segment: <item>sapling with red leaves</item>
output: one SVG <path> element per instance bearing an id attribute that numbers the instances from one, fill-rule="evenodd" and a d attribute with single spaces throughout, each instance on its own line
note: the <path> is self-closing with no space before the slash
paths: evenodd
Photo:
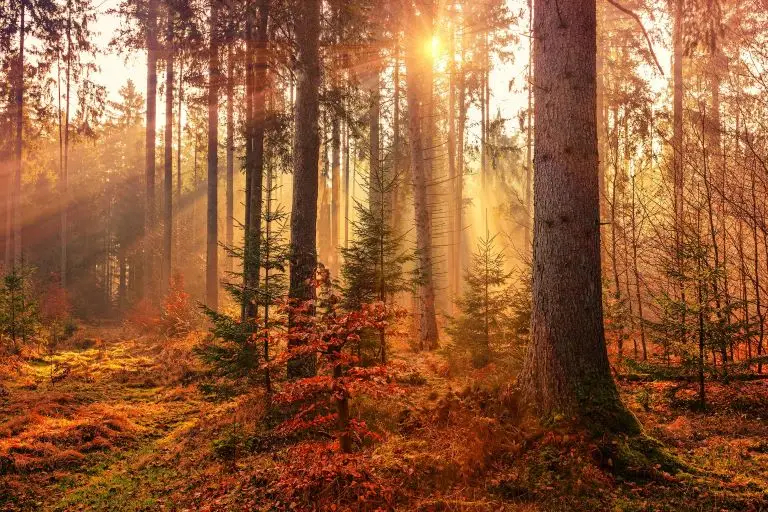
<path id="1" fill-rule="evenodd" d="M 47 289 L 40 302 L 40 318 L 44 326 L 48 328 L 49 334 L 47 348 L 49 355 L 53 355 L 57 348 L 59 342 L 70 335 L 74 332 L 74 326 L 71 313 L 72 308 L 67 291 L 62 287 L 58 276 L 53 276 L 49 284 Z"/>
<path id="2" fill-rule="evenodd" d="M 385 330 L 393 314 L 390 308 L 380 302 L 362 305 L 357 309 L 350 311 L 342 309 L 340 299 L 321 285 L 317 303 L 310 301 L 296 303 L 286 302 L 280 306 L 282 310 L 296 320 L 284 334 L 291 348 L 283 352 L 270 362 L 269 366 L 277 368 L 283 366 L 290 360 L 312 358 L 317 360 L 317 375 L 287 382 L 274 398 L 274 404 L 299 406 L 294 416 L 277 427 L 278 434 L 288 435 L 308 430 L 330 435 L 341 452 L 351 453 L 354 441 L 377 437 L 364 422 L 350 417 L 349 402 L 353 396 L 363 395 L 377 397 L 389 396 L 398 393 L 398 388 L 389 382 L 387 366 L 381 365 L 361 368 L 355 349 L 363 332 L 370 329 Z M 327 432 L 328 427 L 335 430 L 332 435 Z"/>

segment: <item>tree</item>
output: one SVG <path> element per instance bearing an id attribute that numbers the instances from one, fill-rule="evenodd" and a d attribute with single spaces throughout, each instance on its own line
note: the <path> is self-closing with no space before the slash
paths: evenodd
<path id="1" fill-rule="evenodd" d="M 294 29 L 298 48 L 294 146 L 294 179 L 291 218 L 291 259 L 289 297 L 297 302 L 311 301 L 314 296 L 313 282 L 317 264 L 316 236 L 317 220 L 319 139 L 319 97 L 321 74 L 319 51 L 321 0 L 306 0 L 298 4 L 294 19 Z M 315 356 L 311 355 L 289 361 L 288 372 L 290 377 L 301 377 L 315 374 Z M 297 339 L 291 339 L 292 343 L 297 343 Z"/>
<path id="2" fill-rule="evenodd" d="M 420 305 L 420 347 L 431 350 L 438 346 L 438 334 L 435 309 L 435 292 L 433 274 L 432 239 L 432 225 L 429 208 L 427 187 L 430 179 L 427 168 L 430 148 L 428 143 L 431 119 L 428 112 L 423 109 L 424 98 L 431 95 L 431 71 L 426 69 L 432 65 L 425 57 L 424 42 L 430 40 L 432 29 L 432 7 L 429 1 L 420 0 L 418 12 L 413 6 L 407 16 L 406 52 L 408 120 L 411 150 L 412 182 L 413 186 L 415 221 L 417 242 L 418 274 Z"/>
<path id="3" fill-rule="evenodd" d="M 145 256 L 144 267 L 145 291 L 149 291 L 153 272 L 152 260 L 154 255 L 153 231 L 156 218 L 155 181 L 156 149 L 156 122 L 158 41 L 157 32 L 158 0 L 147 0 L 147 10 L 145 30 L 147 55 L 146 129 L 145 142 L 145 213 L 144 232 Z"/>
<path id="4" fill-rule="evenodd" d="M 243 286 L 245 290 L 254 290 L 258 287 L 259 279 L 263 193 L 263 181 L 265 156 L 266 98 L 269 61 L 267 53 L 269 36 L 270 0 L 260 0 L 257 6 L 248 3 L 250 10 L 258 6 L 258 14 L 255 18 L 256 26 L 252 25 L 250 16 L 246 23 L 246 112 L 245 134 L 246 142 L 245 165 L 246 192 L 245 196 L 244 261 Z M 254 302 L 248 301 L 243 304 L 241 315 L 243 319 L 255 317 L 257 313 Z"/>
<path id="5" fill-rule="evenodd" d="M 351 221 L 353 237 L 348 246 L 340 249 L 344 262 L 341 268 L 343 300 L 343 306 L 348 310 L 355 310 L 377 302 L 387 306 L 395 294 L 410 290 L 412 282 L 404 272 L 404 267 L 411 259 L 411 255 L 403 249 L 403 235 L 397 233 L 390 223 L 392 213 L 390 199 L 397 177 L 386 178 L 384 168 L 380 165 L 375 172 L 371 172 L 365 184 L 370 198 L 367 203 L 355 202 L 355 208 L 357 220 Z M 378 355 L 382 364 L 387 361 L 386 334 L 383 326 L 378 333 Z"/>
<path id="6" fill-rule="evenodd" d="M 210 0 L 210 16 L 209 25 L 210 35 L 208 61 L 208 143 L 207 166 L 207 232 L 206 255 L 206 306 L 215 311 L 218 307 L 218 290 L 219 286 L 218 269 L 218 93 L 220 77 L 219 72 L 219 28 L 218 13 L 220 0 Z"/>
<path id="7" fill-rule="evenodd" d="M 534 66 L 536 70 L 535 113 L 534 255 L 533 262 L 532 340 L 521 377 L 522 395 L 541 417 L 563 414 L 599 431 L 639 433 L 639 422 L 623 407 L 610 371 L 604 333 L 601 293 L 599 206 L 596 118 L 596 9 L 594 1 L 556 4 L 555 0 L 538 0 L 534 8 Z"/>
<path id="8" fill-rule="evenodd" d="M 165 120 L 164 143 L 164 170 L 163 193 L 163 242 L 161 284 L 163 290 L 169 289 L 171 279 L 173 234 L 173 106 L 174 75 L 175 11 L 173 6 L 168 2 L 166 16 L 166 29 L 164 54 L 166 67 L 165 76 Z M 181 116 L 181 111 L 176 114 Z"/>
<path id="9" fill-rule="evenodd" d="M 38 325 L 38 311 L 37 306 L 31 295 L 31 277 L 33 272 L 31 268 L 22 265 L 14 268 L 3 277 L 2 286 L 0 286 L 0 334 L 11 342 L 10 350 L 14 353 L 18 353 L 21 347 L 19 342 L 26 342 L 29 336 L 33 335 Z"/>
<path id="10" fill-rule="evenodd" d="M 496 235 L 491 236 L 486 231 L 486 236 L 478 241 L 470 266 L 465 273 L 466 288 L 462 296 L 456 301 L 461 315 L 452 321 L 448 331 L 458 345 L 471 353 L 473 365 L 478 368 L 487 365 L 491 358 L 492 346 L 502 343 L 508 334 L 507 323 L 511 298 L 507 284 L 512 275 L 506 268 L 504 252 L 496 249 Z"/>

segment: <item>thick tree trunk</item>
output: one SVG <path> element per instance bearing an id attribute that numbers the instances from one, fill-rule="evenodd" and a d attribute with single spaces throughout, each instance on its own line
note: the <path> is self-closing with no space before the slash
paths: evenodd
<path id="1" fill-rule="evenodd" d="M 536 86 L 535 112 L 534 253 L 532 319 L 532 337 L 521 378 L 524 400 L 543 418 L 560 413 L 598 431 L 639 433 L 638 422 L 622 405 L 610 371 L 603 328 L 600 255 L 598 161 L 596 125 L 596 18 L 595 1 L 558 3 L 554 0 L 537 0 L 534 17 Z"/>
<path id="2" fill-rule="evenodd" d="M 163 261 L 161 290 L 167 291 L 170 286 L 172 263 L 173 221 L 173 100 L 174 78 L 174 50 L 173 46 L 174 28 L 174 16 L 169 6 L 166 33 L 166 46 L 165 53 L 166 67 L 165 100 L 164 167 L 164 173 L 163 194 L 164 198 L 163 231 Z"/>
<path id="3" fill-rule="evenodd" d="M 156 219 L 155 185 L 156 137 L 157 61 L 157 14 L 158 9 L 157 0 L 148 0 L 148 15 L 146 36 L 147 54 L 147 93 L 146 116 L 145 149 L 145 196 L 146 206 L 143 230 L 144 240 L 144 268 L 142 274 L 145 280 L 144 291 L 149 292 L 154 288 L 151 283 L 153 275 L 154 239 L 153 233 Z"/>
<path id="4" fill-rule="evenodd" d="M 426 68 L 430 64 L 421 57 L 422 50 L 420 44 L 426 34 L 431 33 L 431 21 L 427 20 L 431 11 L 429 5 L 422 5 L 420 17 L 410 12 L 411 22 L 406 51 L 407 92 L 411 149 L 412 179 L 417 243 L 420 301 L 420 347 L 429 350 L 436 348 L 438 343 L 438 333 L 436 320 L 432 249 L 432 229 L 427 190 L 429 180 L 426 157 L 429 149 L 425 144 L 430 128 L 422 125 L 431 121 L 423 111 L 423 99 L 430 94 L 425 85 L 427 73 Z"/>
<path id="5" fill-rule="evenodd" d="M 219 59 L 218 22 L 219 0 L 210 0 L 210 33 L 209 66 L 208 117 L 207 196 L 206 290 L 206 305 L 212 309 L 218 309 L 218 290 L 219 286 L 218 277 L 218 101 L 219 75 Z"/>
<path id="6" fill-rule="evenodd" d="M 312 300 L 315 296 L 313 283 L 317 262 L 316 244 L 318 163 L 320 142 L 319 133 L 319 95 L 321 76 L 319 49 L 321 0 L 305 0 L 299 3 L 295 13 L 295 27 L 298 49 L 296 74 L 297 80 L 295 117 L 293 194 L 291 220 L 290 265 L 290 277 L 289 298 L 298 301 Z M 292 378 L 315 375 L 316 371 L 315 359 L 311 356 L 290 361 L 288 367 L 288 376 Z M 291 317 L 290 322 L 295 323 L 296 319 Z"/>
<path id="7" fill-rule="evenodd" d="M 251 48 L 247 69 L 247 107 L 248 115 L 246 139 L 246 213 L 244 279 L 245 290 L 251 297 L 244 310 L 244 318 L 255 318 L 257 313 L 255 293 L 259 283 L 259 273 L 261 265 L 261 244 L 264 162 L 264 141 L 266 117 L 266 104 L 265 100 L 268 65 L 267 54 L 269 7 L 269 0 L 260 0 L 258 7 L 258 15 L 256 19 L 256 30 L 249 42 Z"/>

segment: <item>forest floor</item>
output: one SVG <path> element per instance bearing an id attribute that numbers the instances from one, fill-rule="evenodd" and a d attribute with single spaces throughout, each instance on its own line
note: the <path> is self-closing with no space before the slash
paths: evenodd
<path id="1" fill-rule="evenodd" d="M 195 382 L 196 362 L 190 350 L 200 335 L 177 339 L 137 337 L 121 327 L 86 328 L 55 356 L 4 364 L 0 379 L 0 511 L 293 510 L 554 511 L 558 510 L 621 511 L 768 510 L 768 380 L 708 384 L 709 407 L 706 413 L 696 412 L 694 387 L 669 381 L 621 384 L 622 396 L 651 436 L 663 442 L 684 468 L 673 475 L 639 460 L 634 468 L 624 457 L 621 469 L 613 458 L 622 451 L 621 441 L 592 439 L 551 426 L 546 429 L 520 426 L 505 409 L 506 376 L 494 367 L 459 377 L 442 354 L 397 351 L 395 357 L 408 366 L 397 379 L 406 393 L 388 398 L 354 401 L 353 413 L 383 435 L 380 441 L 360 447 L 354 455 L 339 456 L 316 438 L 288 442 L 269 435 L 262 426 L 265 409 L 260 395 L 217 401 L 207 400 Z"/>

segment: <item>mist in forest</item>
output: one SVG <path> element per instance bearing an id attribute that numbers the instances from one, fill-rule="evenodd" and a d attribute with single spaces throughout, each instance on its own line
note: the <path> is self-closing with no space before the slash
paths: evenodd
<path id="1" fill-rule="evenodd" d="M 768 305 L 768 103 L 768 3 L 763 0 L 0 0 L 0 477 L 0 510 L 761 510 L 768 507 L 766 314 Z"/>

